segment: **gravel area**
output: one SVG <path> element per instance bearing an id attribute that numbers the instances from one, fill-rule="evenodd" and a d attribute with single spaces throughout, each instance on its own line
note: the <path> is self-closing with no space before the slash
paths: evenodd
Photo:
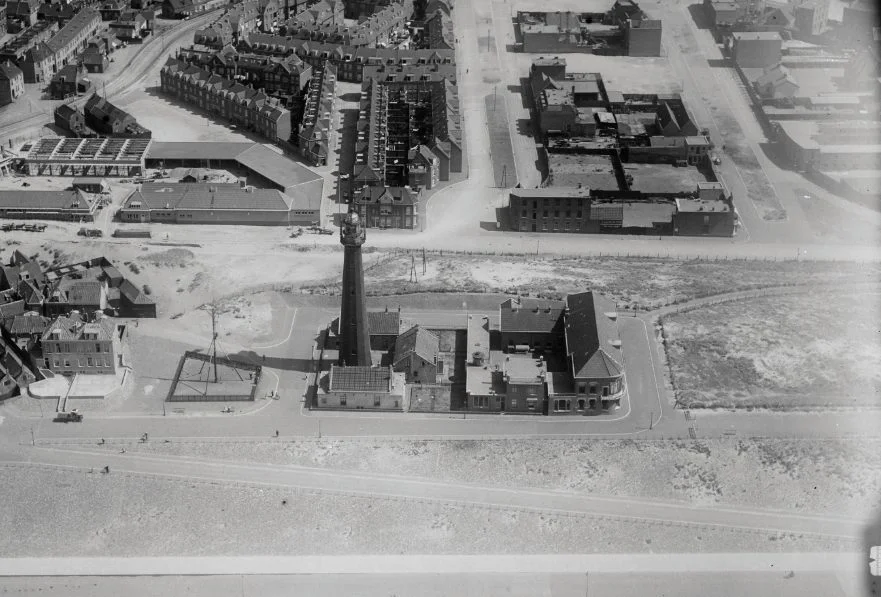
<path id="1" fill-rule="evenodd" d="M 842 511 L 857 516 L 881 505 L 881 463 L 876 455 L 881 451 L 881 440 L 837 441 L 775 440 L 627 441 L 623 440 L 376 441 L 368 440 L 303 440 L 280 444 L 276 442 L 181 442 L 129 446 L 129 450 L 227 460 L 296 465 L 418 477 L 510 487 L 536 487 L 601 495 L 678 500 L 701 505 L 743 506 L 840 515 Z"/>
<path id="2" fill-rule="evenodd" d="M 519 511 L 450 506 L 397 500 L 344 497 L 326 494 L 299 494 L 294 491 L 153 478 L 115 473 L 107 474 L 23 466 L 2 468 L 3 482 L 0 494 L 3 503 L 19 506 L 0 510 L 0 557 L 113 556 L 358 554 L 541 553 L 836 550 L 854 548 L 837 542 L 780 535 L 664 525 L 579 516 L 571 517 Z"/>

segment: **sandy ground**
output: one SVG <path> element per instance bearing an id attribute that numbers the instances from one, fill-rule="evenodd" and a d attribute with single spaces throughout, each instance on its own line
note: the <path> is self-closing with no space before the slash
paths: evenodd
<path id="1" fill-rule="evenodd" d="M 878 405 L 881 401 L 881 312 L 878 293 L 852 295 L 819 292 L 804 295 L 755 299 L 711 307 L 663 318 L 663 324 L 668 344 L 668 355 L 679 400 L 693 406 L 780 406 L 784 407 Z"/>
<path id="2" fill-rule="evenodd" d="M 78 556 L 263 555 L 390 553 L 584 553 L 616 551 L 629 552 L 738 551 L 780 551 L 840 549 L 838 543 L 805 538 L 660 525 L 586 517 L 563 517 L 548 514 L 320 494 L 299 494 L 294 491 L 153 478 L 121 474 L 5 466 L 0 497 L 4 503 L 29 502 L 29 508 L 0 509 L 0 551 L 5 557 L 67 556 L 74 545 Z M 63 520 L 54 514 L 63 508 Z"/>
<path id="3" fill-rule="evenodd" d="M 205 442 L 137 445 L 129 449 L 178 455 L 351 470 L 513 487 L 529 487 L 578 492 L 593 495 L 675 500 L 703 506 L 738 506 L 859 516 L 881 506 L 881 464 L 876 456 L 881 443 L 876 440 L 856 441 L 750 440 L 651 441 L 615 440 L 408 441 L 295 440 L 287 444 L 242 442 L 216 443 Z M 822 490 L 816 488 L 819 479 L 823 479 Z"/>

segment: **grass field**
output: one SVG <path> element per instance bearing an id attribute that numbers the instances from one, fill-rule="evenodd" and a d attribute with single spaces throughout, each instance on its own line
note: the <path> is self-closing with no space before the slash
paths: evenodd
<path id="1" fill-rule="evenodd" d="M 76 546 L 76 556 L 203 556 L 359 554 L 589 553 L 604 552 L 764 551 L 829 550 L 842 549 L 842 545 L 832 540 L 809 539 L 790 534 L 780 535 L 615 520 L 590 516 L 573 517 L 523 511 L 447 505 L 401 500 L 304 493 L 296 491 L 139 476 L 116 473 L 107 475 L 83 471 L 4 466 L 0 498 L 5 504 L 27 503 L 29 507 L 0 509 L 0 552 L 6 557 L 58 557 L 71 555 L 71 546 Z"/>
<path id="2" fill-rule="evenodd" d="M 533 487 L 600 495 L 682 501 L 698 505 L 740 506 L 833 514 L 847 512 L 856 517 L 881 505 L 881 464 L 877 457 L 881 441 L 738 440 L 730 439 L 692 441 L 563 440 L 421 441 L 353 440 L 305 440 L 286 443 L 260 442 L 137 444 L 126 449 L 225 460 L 307 466 L 409 476 L 505 487 Z M 816 490 L 819 479 L 823 479 L 823 491 Z"/>
<path id="3" fill-rule="evenodd" d="M 803 295 L 772 297 L 729 303 L 665 317 L 662 323 L 667 343 L 667 353 L 678 401 L 687 407 L 800 407 L 881 405 L 881 311 L 877 294 L 812 293 Z"/>

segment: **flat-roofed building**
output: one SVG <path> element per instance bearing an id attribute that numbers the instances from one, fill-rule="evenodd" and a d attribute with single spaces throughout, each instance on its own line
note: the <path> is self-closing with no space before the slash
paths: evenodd
<path id="1" fill-rule="evenodd" d="M 782 37 L 777 31 L 739 31 L 732 34 L 733 42 L 731 48 L 731 53 L 734 60 L 740 68 L 764 68 L 779 63 L 782 55 Z"/>

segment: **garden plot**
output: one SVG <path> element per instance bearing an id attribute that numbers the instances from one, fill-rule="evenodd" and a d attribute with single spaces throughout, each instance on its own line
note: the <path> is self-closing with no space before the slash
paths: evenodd
<path id="1" fill-rule="evenodd" d="M 848 294 L 818 292 L 804 295 L 769 297 L 728 303 L 665 317 L 662 323 L 666 339 L 667 353 L 678 401 L 688 407 L 763 407 L 786 408 L 858 406 L 881 406 L 881 312 L 878 293 Z"/>

